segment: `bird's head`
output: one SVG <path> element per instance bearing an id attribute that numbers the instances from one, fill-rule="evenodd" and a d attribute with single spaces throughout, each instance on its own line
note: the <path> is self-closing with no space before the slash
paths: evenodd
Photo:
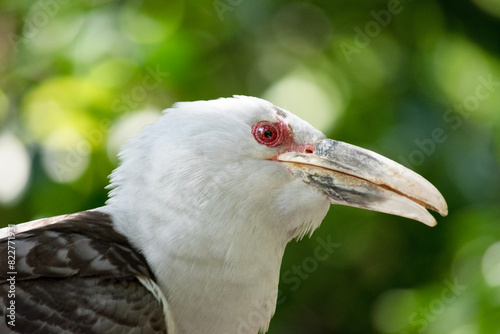
<path id="1" fill-rule="evenodd" d="M 244 325 L 249 332 L 265 331 L 274 312 L 281 260 L 287 241 L 311 232 L 321 223 L 331 204 L 347 205 L 394 214 L 418 220 L 432 227 L 436 222 L 426 209 L 433 209 L 444 215 L 448 212 L 446 204 L 440 193 L 426 180 L 408 169 L 373 152 L 345 143 L 327 139 L 321 132 L 291 113 L 258 98 L 237 96 L 233 98 L 175 104 L 162 115 L 157 122 L 145 128 L 141 135 L 128 142 L 120 156 L 121 164 L 112 174 L 111 197 L 105 208 L 112 216 L 117 228 L 145 255 L 165 295 L 177 325 L 183 326 L 183 332 L 193 332 L 202 327 L 209 333 L 239 332 Z M 244 322 L 256 314 L 260 321 Z"/>
<path id="2" fill-rule="evenodd" d="M 174 221 L 188 229 L 208 224 L 210 229 L 226 229 L 230 233 L 234 226 L 209 226 L 215 221 L 239 225 L 236 232 L 246 229 L 248 233 L 260 229 L 275 235 L 285 236 L 286 241 L 312 231 L 320 224 L 331 204 L 346 205 L 393 214 L 417 220 L 432 227 L 436 222 L 427 209 L 435 210 L 442 215 L 448 214 L 446 202 L 437 189 L 422 177 L 401 165 L 374 152 L 345 143 L 328 139 L 319 131 L 295 115 L 264 100 L 251 97 L 237 96 L 218 100 L 177 103 L 155 123 L 145 128 L 142 134 L 128 143 L 121 155 L 121 164 L 113 174 L 111 198 L 108 204 L 121 206 L 127 212 L 142 212 L 155 217 L 153 229 L 163 221 L 169 224 Z"/>

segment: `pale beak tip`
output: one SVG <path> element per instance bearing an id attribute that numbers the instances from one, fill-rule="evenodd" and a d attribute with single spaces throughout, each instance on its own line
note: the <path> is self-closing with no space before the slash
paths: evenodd
<path id="1" fill-rule="evenodd" d="M 446 202 L 443 196 L 438 192 L 439 196 L 438 197 L 437 204 L 435 208 L 430 208 L 433 210 L 437 212 L 443 217 L 447 216 L 448 214 L 448 207 Z"/>
<path id="2" fill-rule="evenodd" d="M 441 215 L 443 217 L 444 217 L 448 215 L 448 207 L 446 202 L 443 196 L 438 192 L 439 196 L 438 196 L 436 201 L 434 202 L 437 203 L 433 206 L 426 205 L 427 208 L 431 210 L 435 211 Z M 425 224 L 431 227 L 433 227 L 437 225 L 437 221 L 436 220 L 433 216 L 429 214 L 429 219 L 426 219 L 426 221 L 421 221 Z"/>
<path id="3" fill-rule="evenodd" d="M 427 225 L 431 227 L 433 227 L 437 225 L 437 222 L 434 218 L 433 220 L 427 223 L 424 223 Z"/>
<path id="4" fill-rule="evenodd" d="M 443 209 L 442 208 L 440 212 L 439 210 L 439 212 L 442 217 L 446 217 L 448 214 L 448 209 L 449 208 L 445 207 Z"/>

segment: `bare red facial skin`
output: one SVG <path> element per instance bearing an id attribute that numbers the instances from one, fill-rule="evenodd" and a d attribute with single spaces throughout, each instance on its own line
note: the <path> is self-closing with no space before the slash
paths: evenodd
<path id="1" fill-rule="evenodd" d="M 279 150 L 277 154 L 269 160 L 277 160 L 278 155 L 288 152 L 294 152 L 310 154 L 315 152 L 315 146 L 311 144 L 299 144 L 295 142 L 292 132 L 285 121 L 281 117 L 277 116 L 277 122 L 273 123 L 272 122 L 264 121 L 259 122 L 252 126 L 252 133 L 258 143 L 271 147 L 277 147 Z"/>

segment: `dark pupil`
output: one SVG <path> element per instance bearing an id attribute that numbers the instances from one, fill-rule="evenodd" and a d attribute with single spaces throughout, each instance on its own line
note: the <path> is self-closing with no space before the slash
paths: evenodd
<path id="1" fill-rule="evenodd" d="M 272 138 L 273 136 L 273 132 L 271 130 L 267 129 L 266 131 L 265 129 L 264 136 L 267 138 Z"/>

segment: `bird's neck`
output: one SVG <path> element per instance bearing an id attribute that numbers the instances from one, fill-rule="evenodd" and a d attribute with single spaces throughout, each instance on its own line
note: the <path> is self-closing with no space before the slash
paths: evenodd
<path id="1" fill-rule="evenodd" d="M 259 223 L 251 221 L 226 221 L 225 225 L 221 226 L 221 220 L 229 218 L 209 215 L 194 216 L 192 210 L 181 217 L 169 220 L 160 215 L 156 216 L 150 211 L 147 217 L 140 216 L 134 217 L 130 214 L 126 217 L 115 216 L 120 230 L 131 240 L 132 244 L 143 252 L 150 265 L 165 296 L 176 327 L 175 334 L 192 333 L 220 334 L 245 333 L 256 333 L 260 330 L 266 330 L 275 309 L 281 261 L 287 241 L 263 229 L 255 228 Z M 133 230 L 119 227 L 130 226 L 130 219 L 142 220 L 137 226 L 142 226 L 141 230 Z M 264 219 L 257 214 L 249 218 L 260 220 Z M 222 235 L 230 235 L 235 237 L 227 240 Z M 219 233 L 221 228 L 227 229 L 224 233 Z"/>
<path id="2" fill-rule="evenodd" d="M 275 310 L 280 266 L 284 249 L 278 249 L 262 242 L 232 242 L 212 236 L 200 237 L 196 245 L 183 246 L 179 244 L 175 248 L 165 250 L 163 260 L 167 260 L 169 264 L 156 266 L 155 273 L 162 278 L 160 285 L 166 295 L 180 333 L 257 333 L 259 329 L 267 330 L 268 324 Z"/>

